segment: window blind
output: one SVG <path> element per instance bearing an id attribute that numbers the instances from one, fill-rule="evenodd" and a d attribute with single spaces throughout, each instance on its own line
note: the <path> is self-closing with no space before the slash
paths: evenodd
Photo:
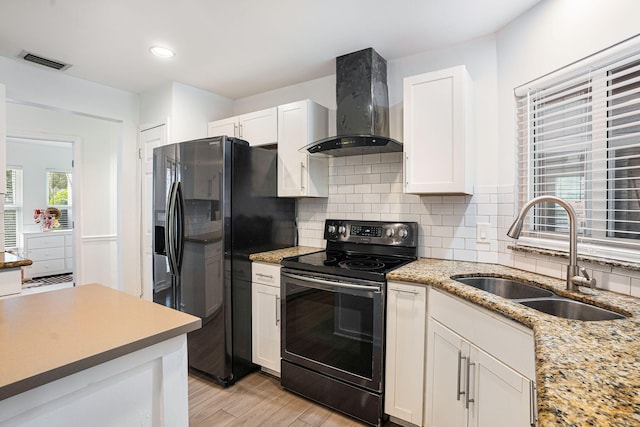
<path id="1" fill-rule="evenodd" d="M 61 215 L 58 220 L 60 229 L 69 229 L 73 228 L 72 204 L 72 172 L 49 170 L 47 172 L 47 202 L 48 206 L 55 207 L 60 210 Z"/>
<path id="2" fill-rule="evenodd" d="M 8 167 L 6 170 L 6 192 L 4 198 L 4 229 L 5 233 L 4 242 L 4 247 L 9 249 L 18 248 L 17 236 L 19 226 L 18 222 L 20 217 L 22 198 L 21 196 L 22 188 L 21 176 L 22 170 Z"/>
<path id="3" fill-rule="evenodd" d="M 547 79 L 548 83 L 517 92 L 516 101 L 518 152 L 518 202 L 520 207 L 534 196 L 551 195 L 567 200 L 576 210 L 578 221 L 579 250 L 583 253 L 636 260 L 640 246 L 640 46 L 634 51 L 628 51 L 598 62 L 597 67 L 587 62 L 581 70 L 573 67 L 572 72 L 561 79 Z M 568 230 L 568 218 L 565 211 L 554 203 L 539 204 L 531 210 L 522 234 L 541 247 L 554 247 L 559 241 L 566 242 Z"/>

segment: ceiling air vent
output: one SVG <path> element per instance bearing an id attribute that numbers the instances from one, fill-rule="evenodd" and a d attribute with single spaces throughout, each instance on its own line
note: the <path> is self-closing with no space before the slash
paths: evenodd
<path id="1" fill-rule="evenodd" d="M 57 70 L 63 71 L 71 67 L 71 64 L 67 64 L 57 61 L 45 58 L 25 51 L 22 51 L 19 56 L 21 58 L 27 61 L 41 65 L 50 68 Z"/>

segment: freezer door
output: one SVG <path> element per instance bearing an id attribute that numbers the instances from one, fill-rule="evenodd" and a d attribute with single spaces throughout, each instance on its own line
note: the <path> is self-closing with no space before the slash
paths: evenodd
<path id="1" fill-rule="evenodd" d="M 174 144 L 155 148 L 153 158 L 154 175 L 153 180 L 153 225 L 154 229 L 153 240 L 153 301 L 172 308 L 176 308 L 176 278 L 172 276 L 169 265 L 166 242 L 167 238 L 167 217 L 168 203 L 171 186 L 175 182 L 178 171 L 178 161 L 176 157 L 176 148 Z"/>

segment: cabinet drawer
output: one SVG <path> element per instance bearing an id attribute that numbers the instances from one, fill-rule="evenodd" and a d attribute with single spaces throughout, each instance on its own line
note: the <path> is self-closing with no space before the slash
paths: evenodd
<path id="1" fill-rule="evenodd" d="M 50 247 L 52 248 L 31 249 L 26 252 L 26 257 L 34 262 L 65 258 L 65 248 L 61 247 Z"/>
<path id="2" fill-rule="evenodd" d="M 57 247 L 64 247 L 65 243 L 65 236 L 58 235 L 56 236 L 32 237 L 28 239 L 28 250 L 35 249 Z"/>
<path id="3" fill-rule="evenodd" d="M 269 264 L 265 263 L 253 262 L 252 265 L 252 282 L 259 283 L 271 286 L 280 287 L 280 264 Z"/>
<path id="4" fill-rule="evenodd" d="M 31 265 L 32 266 L 25 267 L 25 277 L 37 277 L 44 276 L 61 273 L 65 271 L 65 259 L 56 259 L 54 260 L 40 261 Z"/>
<path id="5" fill-rule="evenodd" d="M 429 317 L 433 318 L 515 370 L 529 378 L 535 378 L 534 342 L 533 331 L 500 315 L 453 296 L 444 293 L 433 288 L 429 294 L 428 307 Z"/>

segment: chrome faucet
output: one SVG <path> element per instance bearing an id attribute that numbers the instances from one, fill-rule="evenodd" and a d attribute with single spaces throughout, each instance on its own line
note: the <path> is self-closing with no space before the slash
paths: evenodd
<path id="1" fill-rule="evenodd" d="M 592 288 L 596 286 L 596 282 L 595 278 L 590 278 L 585 269 L 581 268 L 577 265 L 577 239 L 576 214 L 574 208 L 567 202 L 559 198 L 552 196 L 540 196 L 530 200 L 525 204 L 507 233 L 508 236 L 515 239 L 519 238 L 522 229 L 525 216 L 532 206 L 544 202 L 553 202 L 564 208 L 568 215 L 569 219 L 569 264 L 567 267 L 566 289 L 570 291 L 578 291 L 580 286 L 587 286 Z"/>

